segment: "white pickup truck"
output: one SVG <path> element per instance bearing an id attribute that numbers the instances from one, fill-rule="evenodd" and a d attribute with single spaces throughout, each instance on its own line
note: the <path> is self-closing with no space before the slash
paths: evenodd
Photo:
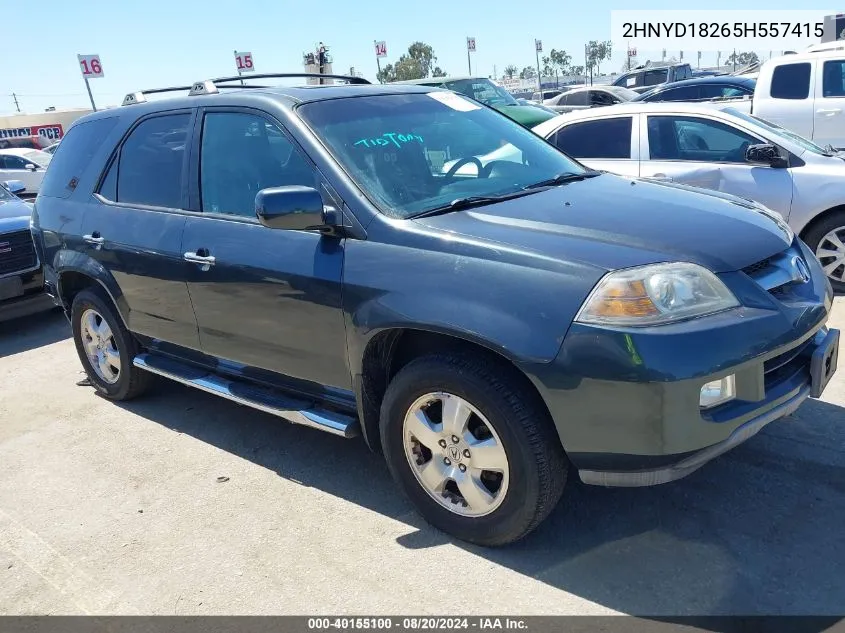
<path id="1" fill-rule="evenodd" d="M 823 147 L 830 145 L 837 149 L 845 149 L 845 42 L 832 42 L 827 45 L 817 45 L 799 53 L 772 58 L 761 65 L 753 97 L 730 102 L 732 108 L 747 112 L 781 126 Z"/>

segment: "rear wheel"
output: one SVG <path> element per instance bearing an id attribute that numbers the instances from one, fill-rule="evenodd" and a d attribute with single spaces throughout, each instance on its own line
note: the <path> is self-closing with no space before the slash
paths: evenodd
<path id="1" fill-rule="evenodd" d="M 147 389 L 152 377 L 149 373 L 135 367 L 132 362 L 139 351 L 137 342 L 124 326 L 109 298 L 100 289 L 86 289 L 79 292 L 74 299 L 71 312 L 71 321 L 75 344 L 80 360 L 92 386 L 104 396 L 113 400 L 128 400 L 141 394 Z"/>
<path id="2" fill-rule="evenodd" d="M 840 292 L 845 292 L 845 211 L 839 211 L 832 214 L 810 228 L 805 235 L 805 242 L 818 258 L 835 291 Z"/>
<path id="3" fill-rule="evenodd" d="M 388 386 L 381 410 L 381 434 L 385 455 L 393 477 L 427 521 L 442 530 L 464 540 L 484 545 L 502 545 L 520 539 L 537 526 L 555 506 L 563 490 L 567 472 L 567 461 L 548 414 L 537 397 L 507 368 L 472 356 L 441 354 L 416 359 L 401 369 Z"/>

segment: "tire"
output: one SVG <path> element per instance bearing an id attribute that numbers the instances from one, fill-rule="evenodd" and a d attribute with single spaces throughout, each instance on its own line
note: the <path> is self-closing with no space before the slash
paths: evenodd
<path id="1" fill-rule="evenodd" d="M 514 369 L 482 357 L 460 353 L 426 355 L 412 361 L 399 371 L 388 385 L 380 412 L 380 433 L 387 464 L 395 481 L 425 519 L 435 527 L 462 540 L 485 546 L 500 546 L 519 540 L 536 527 L 553 510 L 563 491 L 567 477 L 568 461 L 548 413 L 537 395 L 524 385 Z M 459 437 L 443 431 L 443 410 L 457 411 L 462 400 L 470 411 L 466 431 Z M 481 470 L 481 459 L 490 460 L 491 453 L 480 453 L 478 443 L 503 450 L 506 460 L 503 472 Z M 423 484 L 429 466 L 436 482 L 445 471 L 456 478 L 440 487 Z M 480 487 L 460 488 L 458 480 L 464 486 L 481 481 L 488 495 L 476 493 Z M 440 411 L 440 426 L 427 424 L 436 420 Z M 468 499 L 481 499 L 477 504 L 469 504 Z M 427 421 L 423 426 L 413 421 L 420 419 Z M 441 435 L 428 435 L 433 428 Z M 472 494 L 464 498 L 463 489 Z M 420 442 L 415 433 L 426 439 Z"/>
<path id="2" fill-rule="evenodd" d="M 152 380 L 152 375 L 134 366 L 131 361 L 140 351 L 137 341 L 125 328 L 111 301 L 103 291 L 97 288 L 91 288 L 80 291 L 74 298 L 71 310 L 71 321 L 75 346 L 81 362 L 92 386 L 102 395 L 110 400 L 125 401 L 137 397 L 147 390 Z M 88 353 L 92 342 L 96 344 L 98 339 L 102 340 L 103 356 L 110 359 L 113 363 L 109 369 L 97 368 Z M 89 318 L 93 314 L 97 332 L 112 336 L 92 336 Z M 117 352 L 117 363 L 113 353 Z M 104 323 L 108 329 L 103 328 Z"/>
<path id="3" fill-rule="evenodd" d="M 832 231 L 836 231 L 845 244 L 845 210 L 840 210 L 829 215 L 819 222 L 811 226 L 809 230 L 805 233 L 804 240 L 808 247 L 818 256 L 818 251 L 824 238 Z M 838 280 L 833 277 L 828 276 L 835 293 L 845 293 L 845 261 L 842 266 L 836 268 L 833 273 L 843 277 L 843 280 Z M 825 256 L 819 257 L 823 267 L 833 262 L 836 258 Z M 826 250 L 830 250 L 831 244 L 825 244 Z"/>

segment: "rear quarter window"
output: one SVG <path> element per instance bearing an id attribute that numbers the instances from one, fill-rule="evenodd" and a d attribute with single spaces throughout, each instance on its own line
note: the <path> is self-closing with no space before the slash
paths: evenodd
<path id="1" fill-rule="evenodd" d="M 41 185 L 40 195 L 49 197 L 66 198 L 74 191 L 84 171 L 89 165 L 92 159 L 120 118 L 115 116 L 90 121 L 75 125 L 70 128 L 54 154 Z"/>
<path id="2" fill-rule="evenodd" d="M 811 70 L 810 63 L 804 63 L 784 64 L 775 68 L 773 73 L 770 93 L 772 98 L 797 100 L 808 99 L 810 88 L 810 78 Z"/>

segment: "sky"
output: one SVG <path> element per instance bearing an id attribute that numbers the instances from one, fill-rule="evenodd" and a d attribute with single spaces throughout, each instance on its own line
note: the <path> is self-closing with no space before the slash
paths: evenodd
<path id="1" fill-rule="evenodd" d="M 382 63 L 394 62 L 414 40 L 431 44 L 438 59 L 437 64 L 451 75 L 467 75 L 466 37 L 476 37 L 476 51 L 471 57 L 473 75 L 500 76 L 510 63 L 520 68 L 535 64 L 534 38 L 542 40 L 545 51 L 562 48 L 579 60 L 586 41 L 610 39 L 612 9 L 676 9 L 681 8 L 785 10 L 796 8 L 789 0 L 710 0 L 697 6 L 683 5 L 677 1 L 643 0 L 634 6 L 623 1 L 534 0 L 525 4 L 514 0 L 429 0 L 425 2 L 391 2 L 387 0 L 277 0 L 271 3 L 258 0 L 122 0 L 0 0 L 0 9 L 5 17 L 0 36 L 0 115 L 15 112 L 14 93 L 23 112 L 39 112 L 48 107 L 87 107 L 89 103 L 76 54 L 100 54 L 105 77 L 89 80 L 97 106 L 118 105 L 125 94 L 142 89 L 187 84 L 203 79 L 236 74 L 233 50 L 252 52 L 257 72 L 301 72 L 303 52 L 313 51 L 319 40 L 330 47 L 335 71 L 345 73 L 352 67 L 374 82 L 377 69 L 373 40 L 386 40 L 389 55 Z M 625 50 L 616 50 L 611 61 L 603 63 L 602 70 L 619 71 L 625 63 Z M 835 2 L 802 2 L 801 9 L 825 9 Z M 659 59 L 660 52 L 639 49 L 639 60 Z M 703 52 L 702 65 L 716 64 L 716 52 Z M 685 61 L 696 64 L 695 51 L 685 51 Z"/>

